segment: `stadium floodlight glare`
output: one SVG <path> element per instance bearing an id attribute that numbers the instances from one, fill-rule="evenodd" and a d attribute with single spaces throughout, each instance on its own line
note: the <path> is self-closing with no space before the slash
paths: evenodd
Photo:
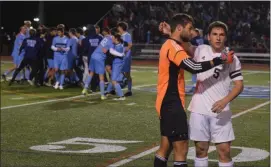
<path id="1" fill-rule="evenodd" d="M 35 22 L 39 22 L 39 18 L 35 18 L 33 19 Z"/>
<path id="2" fill-rule="evenodd" d="M 30 28 L 31 29 L 33 29 L 32 25 Z"/>
<path id="3" fill-rule="evenodd" d="M 83 28 L 83 31 L 86 31 L 87 29 L 87 27 L 85 25 Z"/>

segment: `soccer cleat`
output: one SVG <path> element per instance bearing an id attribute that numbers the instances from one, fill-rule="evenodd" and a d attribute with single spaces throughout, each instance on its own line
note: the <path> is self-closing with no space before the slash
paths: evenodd
<path id="1" fill-rule="evenodd" d="M 101 98 L 101 100 L 106 100 L 108 98 L 106 96 L 102 95 Z"/>
<path id="2" fill-rule="evenodd" d="M 2 78 L 6 83 L 7 79 L 6 81 L 6 75 L 5 76 L 3 73 Z"/>
<path id="3" fill-rule="evenodd" d="M 31 80 L 27 80 L 27 81 L 32 87 L 34 84 Z"/>
<path id="4" fill-rule="evenodd" d="M 59 89 L 62 90 L 64 89 L 63 86 L 59 86 Z"/>
<path id="5" fill-rule="evenodd" d="M 126 99 L 123 95 L 122 97 L 115 98 L 112 100 L 118 101 L 122 101 Z"/>
<path id="6" fill-rule="evenodd" d="M 105 92 L 105 96 L 108 97 L 111 95 L 107 92 Z"/>
<path id="7" fill-rule="evenodd" d="M 88 95 L 88 91 L 85 87 L 82 92 L 82 95 L 86 95 L 84 96 Z"/>
<path id="8" fill-rule="evenodd" d="M 57 83 L 53 86 L 56 90 L 57 89 L 59 88 L 59 82 L 55 82 Z"/>
<path id="9" fill-rule="evenodd" d="M 82 88 L 84 88 L 84 83 L 80 81 L 79 81 L 75 83 L 77 84 L 76 85 Z"/>
<path id="10" fill-rule="evenodd" d="M 113 90 L 109 93 L 112 95 L 116 95 L 116 94 L 115 90 Z"/>
<path id="11" fill-rule="evenodd" d="M 44 85 L 48 86 L 49 87 L 53 86 L 49 83 L 45 82 L 44 81 Z"/>
<path id="12" fill-rule="evenodd" d="M 126 92 L 124 96 L 126 97 L 131 96 L 132 96 L 132 92 L 130 91 L 128 92 Z"/>

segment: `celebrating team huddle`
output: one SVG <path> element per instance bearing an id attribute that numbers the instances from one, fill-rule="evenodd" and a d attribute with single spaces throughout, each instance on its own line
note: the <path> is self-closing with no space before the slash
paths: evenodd
<path id="1" fill-rule="evenodd" d="M 89 85 L 93 82 L 92 87 L 99 85 L 102 100 L 105 100 L 109 94 L 117 94 L 118 97 L 113 100 L 125 100 L 125 96 L 132 96 L 132 79 L 130 75 L 131 67 L 131 53 L 132 41 L 131 36 L 127 31 L 127 23 L 123 22 L 119 22 L 117 27 L 112 29 L 106 28 L 103 29 L 103 35 L 99 34 L 99 26 L 89 25 L 85 33 L 86 37 L 83 35 L 83 31 L 79 28 L 77 29 L 71 28 L 68 33 L 69 37 L 65 35 L 64 26 L 62 23 L 56 28 L 51 28 L 48 33 L 45 33 L 44 28 L 37 33 L 35 29 L 28 29 L 25 26 L 21 27 L 20 35 L 17 35 L 13 53 L 13 57 L 15 68 L 10 70 L 1 76 L 5 79 L 7 74 L 16 69 L 9 83 L 10 86 L 15 80 L 20 71 L 31 68 L 31 74 L 23 74 L 25 78 L 31 85 L 44 84 L 51 86 L 54 79 L 55 81 L 53 88 L 63 90 L 65 82 L 74 83 L 83 87 L 82 94 L 86 95 L 92 90 L 89 90 Z M 124 94 L 122 88 L 128 83 L 128 92 Z M 42 70 L 44 59 L 47 59 L 46 63 L 47 65 L 45 73 L 43 69 Z M 109 81 L 106 91 L 105 89 L 105 80 Z M 107 80 L 106 71 L 109 75 L 109 79 Z M 29 33 L 29 38 L 24 34 Z M 33 78 L 35 78 L 35 83 L 32 82 Z"/>

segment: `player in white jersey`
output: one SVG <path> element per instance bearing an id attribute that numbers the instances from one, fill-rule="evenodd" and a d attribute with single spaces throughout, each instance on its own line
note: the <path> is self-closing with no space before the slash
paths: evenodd
<path id="1" fill-rule="evenodd" d="M 234 56 L 233 64 L 221 65 L 202 73 L 197 74 L 197 84 L 195 93 L 193 96 L 188 109 L 191 112 L 189 124 L 190 128 L 190 140 L 195 141 L 196 153 L 196 157 L 194 163 L 195 167 L 208 167 L 208 156 L 209 142 L 215 143 L 219 157 L 219 167 L 233 167 L 233 162 L 231 158 L 230 151 L 231 142 L 235 139 L 234 133 L 231 121 L 232 114 L 229 105 L 229 103 L 241 93 L 243 89 L 243 78 L 241 72 L 241 66 L 240 62 L 236 56 Z M 217 21 L 210 24 L 208 30 L 208 38 L 210 45 L 202 45 L 197 47 L 194 54 L 194 61 L 199 62 L 210 60 L 221 55 L 221 52 L 225 51 L 225 42 L 227 39 L 228 30 L 227 25 L 219 21 Z M 234 84 L 233 89 L 230 91 L 232 81 Z"/>

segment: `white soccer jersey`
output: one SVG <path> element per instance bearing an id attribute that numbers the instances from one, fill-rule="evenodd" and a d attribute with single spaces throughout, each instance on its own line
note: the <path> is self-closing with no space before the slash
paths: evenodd
<path id="1" fill-rule="evenodd" d="M 234 58 L 233 63 L 228 65 L 220 65 L 213 68 L 207 71 L 197 74 L 197 85 L 196 90 L 189 105 L 188 109 L 189 111 L 198 113 L 215 117 L 219 115 L 212 112 L 211 108 L 215 102 L 222 99 L 227 96 L 230 90 L 231 82 L 233 80 L 243 80 L 243 77 L 241 73 L 241 65 L 239 60 L 235 55 Z M 211 60 L 216 57 L 220 56 L 221 53 L 214 53 L 209 45 L 202 45 L 198 46 L 195 52 L 194 59 L 197 62 L 201 62 Z M 224 112 L 219 113 L 222 115 L 228 113 L 227 115 L 231 114 L 229 104 L 223 110 Z"/>

